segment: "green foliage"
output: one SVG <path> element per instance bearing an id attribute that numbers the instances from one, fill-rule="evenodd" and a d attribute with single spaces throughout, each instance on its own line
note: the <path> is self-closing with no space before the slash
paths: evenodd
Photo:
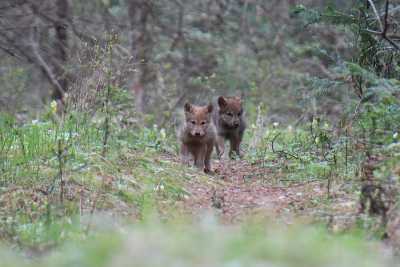
<path id="1" fill-rule="evenodd" d="M 291 12 L 292 14 L 300 17 L 304 21 L 305 25 L 307 25 L 324 22 L 326 23 L 338 25 L 351 25 L 357 23 L 356 15 L 351 14 L 347 14 L 339 11 L 336 6 L 332 3 L 328 3 L 325 8 L 325 9 L 321 11 L 316 9 L 307 8 L 301 4 L 294 7 Z M 352 10 L 356 10 L 356 8 L 360 6 L 360 4 L 353 6 Z"/>
<path id="2" fill-rule="evenodd" d="M 339 8 L 330 3 L 323 11 L 299 5 L 293 9 L 292 13 L 300 18 L 300 20 L 306 25 L 322 23 L 326 23 L 330 25 L 341 25 L 353 32 L 354 36 L 354 46 L 357 50 L 353 57 L 353 63 L 348 64 L 351 71 L 367 73 L 359 67 L 369 70 L 378 77 L 393 78 L 398 77 L 398 71 L 395 67 L 400 58 L 396 47 L 392 46 L 389 41 L 376 34 L 385 29 L 376 28 L 379 24 L 387 24 L 383 21 L 377 22 L 373 9 L 367 1 L 363 2 L 357 1 L 353 6 L 344 12 L 337 9 Z M 377 4 L 377 8 L 383 7 L 383 0 L 381 5 Z M 356 61 L 359 66 L 352 64 Z M 388 45 L 391 47 L 394 49 L 388 49 Z"/>

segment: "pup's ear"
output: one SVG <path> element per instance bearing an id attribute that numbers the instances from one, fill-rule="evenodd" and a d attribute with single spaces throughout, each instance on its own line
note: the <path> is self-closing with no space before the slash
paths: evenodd
<path id="1" fill-rule="evenodd" d="M 224 108 L 228 105 L 227 104 L 226 99 L 222 96 L 221 95 L 218 99 L 218 103 L 219 107 Z"/>
<path id="2" fill-rule="evenodd" d="M 211 102 L 207 107 L 207 109 L 208 113 L 212 113 L 213 109 L 213 106 Z"/>
<path id="3" fill-rule="evenodd" d="M 239 90 L 237 94 L 241 99 L 244 99 L 245 98 L 245 94 L 246 90 Z"/>
<path id="4" fill-rule="evenodd" d="M 188 113 L 192 113 L 193 112 L 193 108 L 191 104 L 187 102 L 186 102 L 184 106 L 184 111 Z"/>

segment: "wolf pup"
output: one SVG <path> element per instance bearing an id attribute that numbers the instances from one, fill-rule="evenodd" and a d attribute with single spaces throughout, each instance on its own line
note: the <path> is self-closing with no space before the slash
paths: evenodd
<path id="1" fill-rule="evenodd" d="M 225 139 L 229 140 L 230 144 L 230 150 L 229 154 L 230 158 L 234 157 L 235 152 L 237 156 L 241 157 L 240 146 L 246 126 L 243 116 L 243 110 L 241 97 L 236 96 L 232 97 L 228 97 L 220 96 L 218 99 L 218 110 L 214 111 L 213 118 L 217 131 L 217 138 L 216 147 L 219 158 L 223 156 L 225 149 Z"/>
<path id="2" fill-rule="evenodd" d="M 215 128 L 212 122 L 212 115 L 213 107 L 212 103 L 207 106 L 198 106 L 187 103 L 184 105 L 185 121 L 180 133 L 181 145 L 181 153 L 182 159 L 185 163 L 189 162 L 191 156 L 193 157 L 195 166 L 203 170 L 207 173 L 211 171 L 211 166 L 210 159 L 216 140 L 216 135 Z"/>

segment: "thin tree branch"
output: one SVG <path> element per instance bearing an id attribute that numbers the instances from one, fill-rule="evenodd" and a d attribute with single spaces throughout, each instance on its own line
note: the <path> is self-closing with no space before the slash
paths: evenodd
<path id="1" fill-rule="evenodd" d="M 36 41 L 35 38 L 35 29 L 33 29 L 30 36 L 31 42 L 31 46 L 33 54 L 37 63 L 41 68 L 46 76 L 55 88 L 63 95 L 65 94 L 65 91 L 55 77 L 54 73 L 52 71 L 41 55 Z"/>
<path id="2" fill-rule="evenodd" d="M 364 31 L 374 35 L 378 35 L 381 36 L 382 34 L 382 32 L 372 30 L 368 29 L 367 29 Z M 387 38 L 398 39 L 400 39 L 400 35 L 398 35 L 386 33 L 387 34 L 385 34 Z"/>
<path id="3" fill-rule="evenodd" d="M 389 38 L 385 36 L 384 39 L 390 43 L 393 47 L 400 51 L 400 46 L 395 43 L 394 41 Z"/>
<path id="4" fill-rule="evenodd" d="M 374 12 L 376 17 L 382 33 L 384 30 L 383 25 L 381 21 L 380 17 L 375 6 L 375 5 L 372 0 L 368 0 L 368 3 L 369 1 L 371 8 L 372 6 L 373 12 Z"/>
<path id="5" fill-rule="evenodd" d="M 174 51 L 179 43 L 180 42 L 184 42 L 183 26 L 184 7 L 180 1 L 173 1 L 178 7 L 179 8 L 178 15 L 178 20 L 177 31 L 176 36 L 173 41 L 170 48 L 170 51 Z"/>
<path id="6" fill-rule="evenodd" d="M 384 28 L 382 32 L 382 35 L 386 37 L 386 35 L 388 27 L 388 14 L 389 0 L 386 0 L 385 7 L 384 23 Z"/>
<path id="7" fill-rule="evenodd" d="M 13 57 L 17 58 L 18 60 L 22 60 L 22 58 L 11 50 L 7 48 L 2 46 L 3 45 L 0 45 L 0 49 L 4 51 L 6 53 Z"/>
<path id="8" fill-rule="evenodd" d="M 388 26 L 388 22 L 389 4 L 389 0 L 386 0 L 385 7 L 384 25 L 384 29 L 382 31 L 382 38 L 389 42 L 390 44 L 398 50 L 400 51 L 400 46 L 398 45 L 392 40 L 387 36 Z"/>
<path id="9" fill-rule="evenodd" d="M 389 8 L 389 0 L 386 0 L 385 5 L 384 22 L 383 24 L 372 0 L 368 0 L 376 16 L 381 29 L 381 31 L 375 31 L 367 29 L 365 30 L 369 33 L 377 35 L 380 35 L 382 39 L 386 40 L 388 42 L 396 49 L 400 51 L 400 46 L 394 42 L 391 38 L 392 37 L 396 39 L 400 38 L 397 36 L 388 36 L 388 30 L 389 26 L 388 22 Z"/>

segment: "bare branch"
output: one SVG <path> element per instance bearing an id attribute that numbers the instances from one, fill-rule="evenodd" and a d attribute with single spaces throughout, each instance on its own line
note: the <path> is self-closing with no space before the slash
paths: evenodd
<path id="1" fill-rule="evenodd" d="M 368 1 L 372 7 L 379 23 L 381 30 L 381 32 L 368 29 L 364 30 L 367 32 L 371 34 L 378 35 L 383 39 L 390 43 L 394 48 L 400 51 L 400 46 L 394 42 L 391 38 L 398 39 L 400 39 L 400 36 L 390 35 L 387 34 L 389 26 L 388 22 L 389 6 L 389 0 L 386 0 L 385 5 L 384 24 L 382 24 L 382 22 L 376 10 L 376 8 L 372 1 L 373 0 L 368 0 Z"/>
<path id="2" fill-rule="evenodd" d="M 382 35 L 382 32 L 372 30 L 368 29 L 365 30 L 365 31 L 371 34 L 378 35 Z"/>
<path id="3" fill-rule="evenodd" d="M 22 58 L 14 52 L 6 47 L 5 47 L 1 45 L 0 46 L 0 50 L 2 50 L 6 53 L 13 57 L 17 58 L 18 60 L 22 60 Z"/>
<path id="4" fill-rule="evenodd" d="M 384 28 L 382 32 L 382 37 L 387 41 L 394 47 L 398 50 L 400 51 L 400 46 L 397 44 L 391 39 L 387 36 L 388 26 L 388 22 L 389 4 L 389 0 L 386 0 L 385 7 L 384 25 Z"/>
<path id="5" fill-rule="evenodd" d="M 35 39 L 35 29 L 33 29 L 30 36 L 32 51 L 34 56 L 37 63 L 41 68 L 46 76 L 55 88 L 63 95 L 65 94 L 65 91 L 55 77 L 54 73 L 52 71 L 41 55 L 39 51 L 38 45 L 36 40 Z"/>
<path id="6" fill-rule="evenodd" d="M 398 35 L 386 33 L 385 35 L 387 38 L 396 39 L 400 39 L 400 35 Z M 382 36 L 382 33 L 380 32 L 368 29 L 365 30 L 365 31 L 371 34 L 375 35 Z"/>
<path id="7" fill-rule="evenodd" d="M 380 27 L 382 33 L 384 30 L 383 25 L 381 21 L 380 17 L 375 6 L 375 5 L 372 0 L 368 0 L 368 1 L 370 4 L 374 12 Z"/>
<path id="8" fill-rule="evenodd" d="M 394 42 L 394 41 L 389 38 L 385 36 L 384 39 L 390 43 L 393 47 L 400 51 L 400 46 Z"/>
<path id="9" fill-rule="evenodd" d="M 382 35 L 386 37 L 386 35 L 388 27 L 388 14 L 389 0 L 386 0 L 385 7 L 384 23 L 384 27 L 382 31 Z"/>

